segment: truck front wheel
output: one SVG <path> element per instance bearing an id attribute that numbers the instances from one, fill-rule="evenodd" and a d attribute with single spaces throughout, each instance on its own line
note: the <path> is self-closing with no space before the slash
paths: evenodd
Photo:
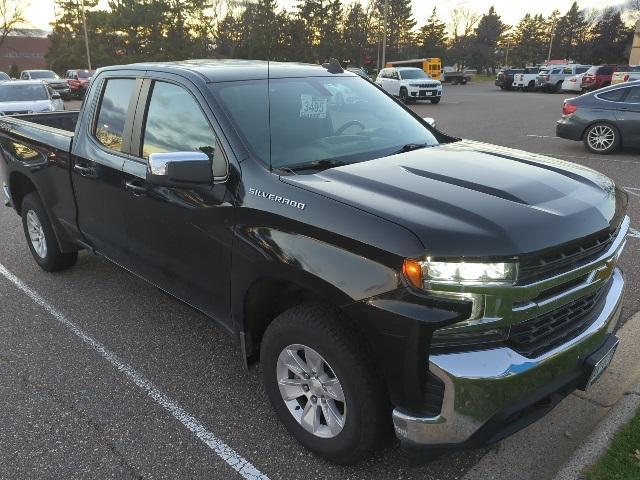
<path id="1" fill-rule="evenodd" d="M 377 447 L 390 427 L 390 408 L 383 382 L 374 365 L 375 361 L 366 344 L 350 324 L 331 308 L 316 304 L 301 304 L 279 315 L 268 327 L 261 344 L 261 368 L 264 385 L 273 407 L 288 430 L 300 443 L 317 454 L 334 462 L 347 464 L 359 461 Z"/>
<path id="2" fill-rule="evenodd" d="M 29 248 L 35 260 L 42 269 L 46 271 L 51 272 L 67 269 L 75 264 L 78 256 L 78 252 L 64 253 L 61 252 L 51 224 L 48 216 L 37 193 L 33 192 L 25 196 L 21 205 L 21 211 L 23 227 Z"/>

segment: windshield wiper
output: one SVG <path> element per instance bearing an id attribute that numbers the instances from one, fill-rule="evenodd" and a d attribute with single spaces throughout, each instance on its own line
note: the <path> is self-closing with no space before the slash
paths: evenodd
<path id="1" fill-rule="evenodd" d="M 405 145 L 398 150 L 389 155 L 393 155 L 412 151 L 428 147 L 429 145 L 426 143 L 410 143 Z"/>
<path id="2" fill-rule="evenodd" d="M 327 159 L 323 159 L 303 164 L 291 166 L 287 166 L 286 169 L 295 172 L 309 170 L 324 170 L 330 168 L 348 165 L 348 163 L 344 161 L 338 160 Z"/>

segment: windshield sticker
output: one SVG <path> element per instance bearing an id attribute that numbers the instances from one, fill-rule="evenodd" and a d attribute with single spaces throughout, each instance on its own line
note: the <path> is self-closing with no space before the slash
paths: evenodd
<path id="1" fill-rule="evenodd" d="M 315 118 L 322 119 L 326 118 L 327 108 L 327 97 L 315 97 L 311 95 L 303 94 L 301 96 L 301 101 L 300 118 Z"/>

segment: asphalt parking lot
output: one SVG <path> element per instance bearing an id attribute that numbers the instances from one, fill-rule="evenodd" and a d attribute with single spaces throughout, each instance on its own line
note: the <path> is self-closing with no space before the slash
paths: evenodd
<path id="1" fill-rule="evenodd" d="M 333 466 L 302 449 L 278 421 L 261 386 L 258 368 L 244 372 L 235 342 L 212 322 L 124 271 L 96 257 L 82 253 L 75 269 L 56 274 L 43 273 L 31 259 L 19 219 L 11 209 L 1 208 L 0 221 L 0 479 L 83 478 L 145 478 L 224 479 L 243 478 L 300 479 L 452 479 L 461 478 L 484 454 L 485 450 L 452 453 L 427 465 L 411 465 L 392 438 L 384 449 L 364 463 L 350 467 Z M 445 87 L 444 99 L 439 105 L 425 104 L 411 106 L 423 116 L 433 116 L 442 130 L 458 136 L 542 153 L 600 170 L 629 191 L 633 233 L 622 260 L 629 286 L 625 304 L 625 319 L 640 309 L 639 287 L 640 219 L 640 155 L 632 150 L 603 158 L 586 153 L 581 144 L 555 138 L 555 122 L 560 114 L 563 95 L 504 92 L 487 83 Z"/>

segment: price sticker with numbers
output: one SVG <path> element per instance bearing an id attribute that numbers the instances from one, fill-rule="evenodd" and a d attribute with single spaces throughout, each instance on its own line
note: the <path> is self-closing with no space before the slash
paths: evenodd
<path id="1" fill-rule="evenodd" d="M 326 118 L 327 110 L 327 97 L 315 97 L 311 95 L 301 94 L 301 99 L 300 118 Z"/>

